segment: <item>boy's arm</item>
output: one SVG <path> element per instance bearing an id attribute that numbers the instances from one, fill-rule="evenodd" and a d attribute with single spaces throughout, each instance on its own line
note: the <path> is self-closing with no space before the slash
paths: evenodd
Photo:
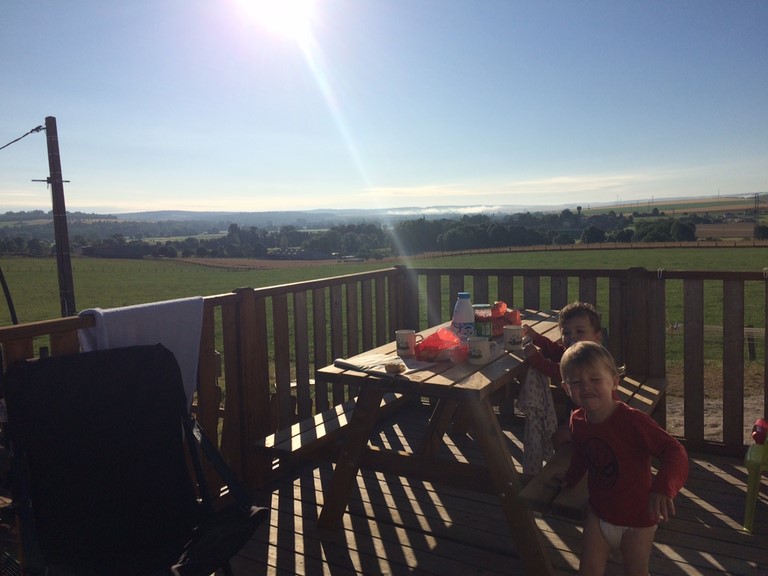
<path id="1" fill-rule="evenodd" d="M 553 341 L 547 337 L 532 330 L 529 334 L 533 343 L 540 348 L 543 354 L 550 359 L 559 361 L 564 353 L 564 348 L 561 342 L 557 341 Z"/>
<path id="2" fill-rule="evenodd" d="M 537 370 L 551 379 L 556 384 L 561 381 L 560 367 L 559 363 L 546 358 L 541 352 L 533 347 L 530 347 L 533 349 L 526 349 L 525 354 L 530 367 Z"/>
<path id="3" fill-rule="evenodd" d="M 539 334 L 533 330 L 527 332 L 531 338 L 532 344 L 527 345 L 524 350 L 525 355 L 530 366 L 534 368 L 548 377 L 556 384 L 561 381 L 559 362 L 564 352 L 564 348 L 561 343 L 555 342 L 544 336 Z"/>
<path id="4" fill-rule="evenodd" d="M 674 498 L 685 483 L 688 477 L 689 463 L 686 450 L 678 441 L 662 428 L 649 416 L 638 411 L 637 415 L 642 421 L 638 427 L 639 436 L 651 452 L 659 461 L 658 471 L 652 482 L 651 491 L 661 494 L 669 498 Z"/>
<path id="5" fill-rule="evenodd" d="M 572 487 L 576 485 L 586 473 L 588 466 L 586 458 L 581 448 L 580 442 L 571 442 L 571 459 L 570 464 L 563 481 L 563 488 Z M 574 430 L 574 415 L 578 418 L 577 412 L 575 411 L 571 414 L 569 426 L 572 435 Z"/>

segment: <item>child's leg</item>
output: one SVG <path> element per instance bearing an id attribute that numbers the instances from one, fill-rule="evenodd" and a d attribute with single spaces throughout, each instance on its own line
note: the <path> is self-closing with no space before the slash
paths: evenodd
<path id="1" fill-rule="evenodd" d="M 603 576 L 608 559 L 611 550 L 609 545 L 602 533 L 600 526 L 599 519 L 590 508 L 584 523 L 584 529 L 582 543 L 582 553 L 579 570 L 579 575 L 594 576 Z"/>
<path id="2" fill-rule="evenodd" d="M 621 544 L 621 549 L 623 561 L 623 572 L 625 576 L 648 576 L 649 572 L 649 561 L 655 534 L 657 526 L 642 528 L 631 528 L 624 533 Z"/>

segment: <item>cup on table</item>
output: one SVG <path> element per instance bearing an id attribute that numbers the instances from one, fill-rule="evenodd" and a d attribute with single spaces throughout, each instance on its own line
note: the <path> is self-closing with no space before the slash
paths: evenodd
<path id="1" fill-rule="evenodd" d="M 416 330 L 406 329 L 402 329 L 400 330 L 396 330 L 395 334 L 397 355 L 401 357 L 413 357 L 415 354 L 415 344 L 424 338 L 420 335 L 416 334 Z"/>
<path id="2" fill-rule="evenodd" d="M 488 363 L 492 358 L 496 351 L 498 344 L 494 341 L 489 340 L 487 337 L 481 336 L 472 336 L 467 339 L 468 347 L 468 362 L 475 365 Z"/>
<path id="3" fill-rule="evenodd" d="M 522 325 L 515 324 L 513 325 L 505 325 L 503 328 L 503 337 L 504 349 L 508 351 L 521 351 L 523 348 L 523 332 Z"/>

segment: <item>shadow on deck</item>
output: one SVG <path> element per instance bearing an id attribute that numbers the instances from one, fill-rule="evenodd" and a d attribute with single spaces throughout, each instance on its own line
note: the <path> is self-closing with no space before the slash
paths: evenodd
<path id="1" fill-rule="evenodd" d="M 341 529 L 321 532 L 316 524 L 333 470 L 330 464 L 307 465 L 265 489 L 256 499 L 272 508 L 269 526 L 259 530 L 233 563 L 235 576 L 248 575 L 438 575 L 442 576 L 522 574 L 522 567 L 496 496 L 448 488 L 389 475 L 361 471 Z M 691 454 L 689 481 L 676 500 L 677 516 L 658 530 L 651 562 L 651 573 L 660 575 L 719 574 L 759 575 L 768 573 L 768 494 L 763 490 L 757 506 L 754 535 L 741 530 L 747 475 L 741 460 Z M 577 573 L 581 529 L 579 523 L 545 516 L 536 520 L 547 542 L 552 561 L 559 574 Z M 395 419 L 382 426 L 374 442 L 379 445 L 411 452 L 430 410 L 424 405 L 400 411 Z M 445 457 L 474 461 L 479 455 L 465 437 L 446 438 Z M 521 456 L 522 426 L 513 421 L 506 424 L 512 454 L 518 462 Z M 607 574 L 620 574 L 620 565 L 612 561 Z"/>

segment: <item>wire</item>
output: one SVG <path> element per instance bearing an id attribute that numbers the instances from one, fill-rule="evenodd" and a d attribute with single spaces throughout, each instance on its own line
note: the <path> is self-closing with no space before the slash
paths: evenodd
<path id="1" fill-rule="evenodd" d="M 19 141 L 25 137 L 33 133 L 39 132 L 46 129 L 43 125 L 39 125 L 20 137 L 0 147 L 0 151 L 1 150 Z"/>

